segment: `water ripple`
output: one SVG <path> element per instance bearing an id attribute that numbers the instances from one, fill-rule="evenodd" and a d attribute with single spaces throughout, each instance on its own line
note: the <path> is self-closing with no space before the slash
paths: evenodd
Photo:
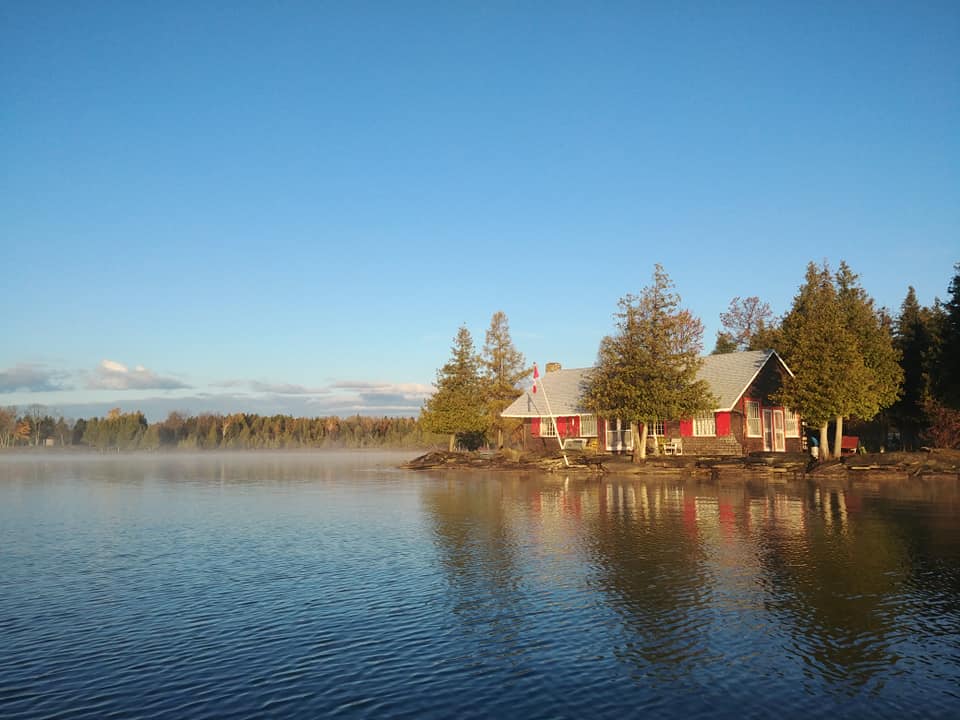
<path id="1" fill-rule="evenodd" d="M 0 716 L 5 718 L 434 717 L 720 717 L 949 716 L 960 708 L 960 540 L 942 506 L 875 494 L 853 498 L 800 487 L 698 484 L 671 480 L 557 481 L 551 477 L 379 474 L 300 457 L 290 469 L 275 457 L 234 468 L 221 457 L 211 461 L 55 465 L 30 471 L 0 463 L 0 627 Z"/>

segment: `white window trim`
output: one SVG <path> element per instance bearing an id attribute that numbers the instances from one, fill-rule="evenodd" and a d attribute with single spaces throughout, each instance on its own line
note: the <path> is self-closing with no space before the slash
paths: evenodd
<path id="1" fill-rule="evenodd" d="M 763 437 L 763 430 L 761 409 L 761 405 L 759 401 L 751 400 L 747 400 L 745 404 L 746 426 L 746 437 Z M 756 406 L 756 417 L 752 418 L 750 415 L 750 406 Z M 755 421 L 756 425 L 756 431 L 751 431 L 751 420 Z"/>
<path id="2" fill-rule="evenodd" d="M 595 415 L 591 414 L 580 415 L 580 437 L 598 437 L 597 423 L 597 419 Z"/>
<path id="3" fill-rule="evenodd" d="M 693 437 L 716 437 L 716 419 L 715 415 L 712 411 L 707 413 L 700 413 L 693 417 Z"/>
<path id="4" fill-rule="evenodd" d="M 665 428 L 663 420 L 656 420 L 648 424 L 648 436 L 655 437 L 663 437 L 665 434 Z"/>
<path id="5" fill-rule="evenodd" d="M 800 427 L 800 420 L 798 414 L 786 408 L 784 410 L 784 435 L 788 438 L 798 438 L 800 435 L 799 431 Z M 791 419 L 792 421 L 792 428 L 791 425 Z"/>
<path id="6" fill-rule="evenodd" d="M 606 420 L 606 449 L 613 451 L 629 451 L 633 449 L 633 435 L 629 428 L 629 422 L 614 418 Z"/>
<path id="7" fill-rule="evenodd" d="M 540 437 L 557 437 L 556 425 L 552 417 L 540 417 Z"/>

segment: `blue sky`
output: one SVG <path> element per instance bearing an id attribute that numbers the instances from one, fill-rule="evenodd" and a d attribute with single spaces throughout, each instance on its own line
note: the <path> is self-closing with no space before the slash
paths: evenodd
<path id="1" fill-rule="evenodd" d="M 590 365 L 620 297 L 647 285 L 655 262 L 662 262 L 687 306 L 703 319 L 707 351 L 732 296 L 759 295 L 779 314 L 787 310 L 809 261 L 849 262 L 877 303 L 897 309 L 911 283 L 924 304 L 945 295 L 960 248 L 960 14 L 956 2 L 844 3 L 235 2 L 5 3 L 0 7 L 0 367 L 0 405 L 43 403 L 77 417 L 117 406 L 162 418 L 170 409 L 330 414 L 415 414 L 461 323 L 466 323 L 480 346 L 493 311 L 506 311 L 515 343 L 530 361 Z"/>

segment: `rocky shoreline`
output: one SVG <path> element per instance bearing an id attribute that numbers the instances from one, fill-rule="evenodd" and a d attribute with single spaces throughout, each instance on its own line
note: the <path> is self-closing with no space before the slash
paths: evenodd
<path id="1" fill-rule="evenodd" d="M 854 479 L 867 473 L 873 478 L 905 479 L 922 476 L 942 476 L 946 479 L 960 480 L 960 451 L 939 449 L 917 452 L 896 452 L 846 456 L 837 460 L 817 462 L 804 454 L 762 453 L 741 457 L 649 456 L 643 463 L 633 463 L 628 456 L 584 453 L 567 453 L 568 466 L 560 454 L 531 453 L 508 449 L 497 452 L 457 452 L 431 451 L 403 465 L 404 470 L 466 470 L 563 473 L 593 476 L 609 475 L 647 475 L 666 474 L 696 477 L 724 477 L 758 473 L 802 477 L 812 480 Z"/>

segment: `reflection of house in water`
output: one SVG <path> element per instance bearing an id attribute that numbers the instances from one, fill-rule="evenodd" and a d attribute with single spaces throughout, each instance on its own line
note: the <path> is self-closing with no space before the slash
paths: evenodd
<path id="1" fill-rule="evenodd" d="M 847 502 L 842 491 L 829 496 L 817 494 L 811 507 L 806 497 L 790 494 L 779 488 L 766 488 L 759 497 L 742 483 L 720 485 L 609 479 L 599 483 L 581 481 L 538 488 L 530 506 L 541 528 L 560 537 L 566 537 L 569 522 L 622 515 L 635 525 L 648 527 L 668 521 L 692 541 L 708 545 L 736 543 L 746 539 L 754 543 L 753 533 L 764 529 L 785 537 L 795 537 L 808 533 L 811 511 L 820 514 L 829 512 L 824 521 L 828 526 L 832 523 L 840 527 L 846 523 Z"/>
<path id="2" fill-rule="evenodd" d="M 786 535 L 799 535 L 806 532 L 806 506 L 804 500 L 798 497 L 792 497 L 782 492 L 777 492 L 772 495 L 751 499 L 748 512 L 751 525 L 758 527 L 771 527 Z"/>

